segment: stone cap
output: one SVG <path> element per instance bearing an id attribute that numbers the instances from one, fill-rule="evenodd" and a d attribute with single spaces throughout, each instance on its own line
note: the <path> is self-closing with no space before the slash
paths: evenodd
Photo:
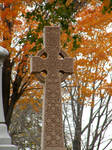
<path id="1" fill-rule="evenodd" d="M 9 55 L 9 52 L 4 48 L 0 46 L 0 58 L 2 58 Z"/>

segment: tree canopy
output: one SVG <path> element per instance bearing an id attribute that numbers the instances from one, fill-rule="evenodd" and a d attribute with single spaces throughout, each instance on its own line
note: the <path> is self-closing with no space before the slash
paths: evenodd
<path id="1" fill-rule="evenodd" d="M 36 54 L 38 50 L 42 48 L 43 44 L 42 43 L 42 37 L 43 27 L 46 25 L 61 25 L 63 35 L 65 35 L 65 39 L 68 34 L 68 44 L 72 38 L 74 42 L 74 50 L 78 46 L 76 43 L 77 35 L 73 35 L 69 32 L 72 26 L 72 23 L 75 23 L 75 14 L 79 9 L 85 5 L 86 1 L 70 1 L 64 0 L 54 1 L 28 0 L 16 0 L 18 1 L 12 0 L 0 0 L 0 14 L 1 18 L 0 27 L 0 36 L 1 38 L 0 45 L 7 49 L 9 52 L 9 56 L 4 63 L 3 74 L 3 94 L 4 110 L 5 114 L 6 122 L 9 127 L 10 121 L 15 104 L 18 102 L 20 97 L 22 96 L 23 102 L 24 104 L 25 100 L 27 104 L 29 102 L 34 103 L 38 103 L 38 101 L 35 101 L 34 98 L 30 98 L 30 102 L 27 96 L 30 94 L 30 90 L 34 91 L 34 95 L 36 93 L 38 99 L 40 98 L 42 91 L 41 93 L 42 86 L 37 82 L 33 82 L 34 77 L 29 75 L 29 56 Z M 63 45 L 66 46 L 66 43 Z M 36 108 L 35 106 L 34 104 L 34 108 Z M 69 45 L 70 48 L 70 44 Z"/>

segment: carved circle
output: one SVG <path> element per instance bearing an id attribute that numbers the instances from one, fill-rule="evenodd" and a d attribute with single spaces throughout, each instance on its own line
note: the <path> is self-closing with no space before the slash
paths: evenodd
<path id="1" fill-rule="evenodd" d="M 40 73 L 36 73 L 36 76 L 38 80 L 42 83 L 45 83 L 45 77 L 43 77 Z M 66 73 L 61 73 L 61 82 L 62 82 L 67 78 L 68 74 Z M 60 50 L 59 55 L 63 58 L 64 58 L 69 56 L 62 50 Z M 40 57 L 47 52 L 45 52 L 45 51 L 45 49 L 42 50 L 37 53 L 37 56 L 41 56 Z"/>

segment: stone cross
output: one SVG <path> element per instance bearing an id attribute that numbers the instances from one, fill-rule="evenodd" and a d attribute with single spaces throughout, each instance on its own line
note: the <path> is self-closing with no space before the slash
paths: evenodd
<path id="1" fill-rule="evenodd" d="M 65 150 L 64 143 L 63 127 L 62 120 L 62 113 L 61 96 L 61 92 L 60 83 L 65 79 L 67 75 L 71 74 L 73 71 L 73 59 L 68 57 L 61 49 L 60 51 L 60 32 L 59 27 L 45 27 L 44 32 L 44 45 L 45 49 L 40 51 L 37 55 L 31 58 L 31 73 L 36 73 L 38 79 L 42 82 L 45 80 L 44 99 L 43 106 L 43 120 L 42 133 L 41 150 Z M 43 71 L 47 73 L 45 74 L 47 74 L 45 79 L 39 74 Z M 42 58 L 43 54 L 46 58 Z M 62 73 L 62 76 L 59 75 Z"/>
<path id="2" fill-rule="evenodd" d="M 3 105 L 2 90 L 2 72 L 3 62 L 5 58 L 8 54 L 8 51 L 2 47 L 0 45 L 0 150 L 17 150 L 17 147 L 11 144 L 11 139 L 8 133 L 6 124 L 5 123 L 4 114 Z"/>

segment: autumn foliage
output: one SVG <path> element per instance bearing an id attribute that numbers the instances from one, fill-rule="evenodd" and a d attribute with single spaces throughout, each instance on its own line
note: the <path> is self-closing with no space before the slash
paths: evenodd
<path id="1" fill-rule="evenodd" d="M 111 38 L 112 32 L 111 27 L 112 17 L 112 13 L 107 11 L 104 12 L 104 5 L 95 1 L 91 1 L 90 3 L 77 13 L 76 18 L 77 22 L 74 26 L 75 30 L 72 30 L 72 34 L 80 35 L 80 46 L 74 51 L 68 51 L 69 54 L 74 57 L 74 75 L 66 81 L 63 85 L 64 91 L 63 100 L 65 103 L 64 114 L 65 112 L 65 119 L 68 124 L 70 139 L 72 144 L 72 148 L 80 150 L 81 149 L 90 149 L 94 150 L 99 149 L 109 149 L 108 143 L 104 144 L 104 148 L 103 147 L 104 138 L 109 140 L 109 136 L 105 138 L 107 132 L 103 138 L 105 127 L 108 130 L 111 121 L 109 117 L 111 110 L 112 82 L 111 84 L 112 59 Z M 90 111 L 89 117 L 84 110 L 88 108 L 87 106 L 92 106 L 89 107 Z M 73 127 L 71 124 L 71 118 L 73 121 Z M 70 44 L 73 45 L 72 39 Z M 71 115 L 69 112 L 71 108 Z M 70 115 L 72 116 L 69 121 Z M 69 113 L 68 118 L 66 117 Z M 68 105 L 68 110 L 66 109 Z M 74 127 L 74 132 L 72 131 Z M 109 143 L 111 146 L 111 141 Z M 88 121 L 86 125 L 87 119 Z"/>
<path id="2" fill-rule="evenodd" d="M 60 25 L 62 29 L 62 34 L 68 35 L 67 42 L 69 47 L 73 46 L 69 43 L 72 38 L 70 34 L 70 29 L 68 28 L 73 28 L 71 22 L 75 22 L 75 12 L 82 7 L 84 3 L 80 6 L 81 3 L 77 3 L 75 8 L 75 1 L 52 1 L 30 0 L 0 0 L 0 14 L 1 18 L 0 27 L 0 45 L 7 49 L 9 52 L 9 57 L 5 60 L 3 70 L 3 95 L 4 109 L 6 121 L 9 127 L 13 110 L 15 105 L 18 102 L 22 104 L 22 108 L 25 108 L 25 103 L 31 103 L 32 106 L 37 112 L 41 105 L 41 103 L 37 101 L 40 100 L 42 92 L 42 87 L 39 83 L 34 80 L 35 77 L 30 75 L 29 67 L 29 61 L 30 61 L 29 57 L 36 54 L 38 50 L 43 49 L 43 42 L 42 35 L 43 29 L 45 25 Z M 74 39 L 72 41 L 76 42 L 77 36 L 73 35 Z M 65 48 L 66 44 L 64 41 L 63 45 Z M 77 48 L 77 43 L 76 45 L 73 49 Z"/>
<path id="3" fill-rule="evenodd" d="M 102 12 L 104 6 L 101 3 L 98 7 L 93 0 L 91 3 L 91 7 L 88 6 L 83 9 L 77 15 L 78 20 L 76 25 L 75 28 L 74 33 L 80 34 L 81 38 L 80 48 L 77 49 L 74 54 L 74 75 L 75 73 L 74 85 L 80 87 L 78 93 L 79 97 L 79 101 L 82 105 L 83 104 L 87 102 L 92 106 L 96 105 L 93 97 L 104 97 L 105 93 L 107 93 L 111 96 L 111 89 L 110 87 L 108 91 L 108 86 L 112 85 L 111 84 L 110 80 L 110 76 L 112 68 L 111 59 L 111 33 L 108 29 L 108 26 L 111 21 L 112 17 L 112 13 L 105 13 L 105 16 Z"/>

